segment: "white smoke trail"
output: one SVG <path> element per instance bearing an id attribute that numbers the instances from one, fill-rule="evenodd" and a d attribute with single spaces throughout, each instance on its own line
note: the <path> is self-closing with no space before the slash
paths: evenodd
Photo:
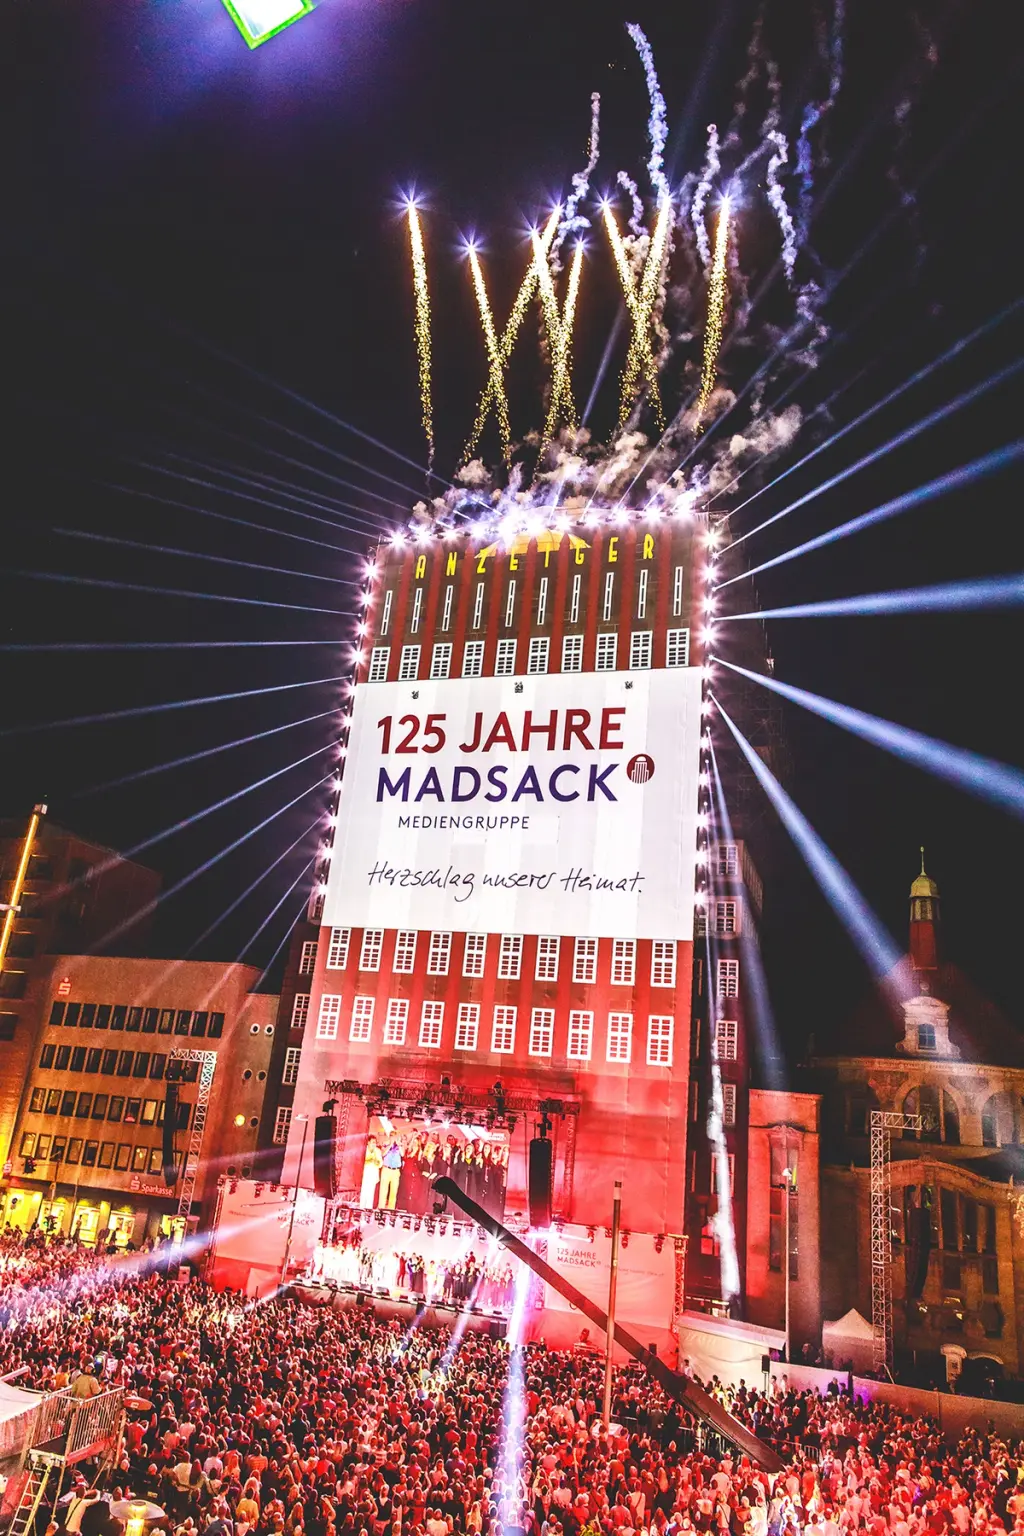
<path id="1" fill-rule="evenodd" d="M 659 205 L 670 197 L 669 187 L 664 172 L 664 154 L 668 128 L 666 104 L 660 87 L 650 44 L 641 27 L 635 23 L 628 23 L 627 30 L 640 56 L 644 68 L 651 108 L 648 124 L 648 132 L 651 148 L 648 164 L 649 172 Z"/>
<path id="2" fill-rule="evenodd" d="M 782 256 L 788 282 L 792 280 L 797 251 L 796 229 L 785 198 L 785 192 L 778 175 L 779 169 L 788 162 L 789 156 L 788 142 L 784 134 L 778 129 L 771 129 L 765 137 L 773 147 L 774 152 L 769 159 L 766 178 L 768 200 L 774 212 L 782 234 L 783 243 Z"/>
<path id="3" fill-rule="evenodd" d="M 584 168 L 573 175 L 571 183 L 572 191 L 565 204 L 564 215 L 560 223 L 553 249 L 553 256 L 557 257 L 563 242 L 570 233 L 579 232 L 590 227 L 590 220 L 578 212 L 579 206 L 589 189 L 589 183 L 599 157 L 600 95 L 597 91 L 591 94 L 591 124 L 588 142 L 588 159 Z"/>
<path id="4" fill-rule="evenodd" d="M 799 208 L 800 242 L 805 242 L 809 232 L 813 196 L 814 156 L 810 135 L 812 131 L 833 107 L 842 85 L 844 53 L 845 0 L 834 0 L 833 20 L 828 49 L 827 63 L 829 74 L 828 92 L 823 101 L 809 103 L 803 113 L 796 154 L 796 168 L 801 184 Z M 827 165 L 827 153 L 822 145 L 819 151 L 820 164 Z"/>
<path id="5" fill-rule="evenodd" d="M 711 247 L 704 219 L 704 211 L 714 180 L 720 169 L 719 141 L 716 123 L 708 124 L 708 137 L 704 164 L 691 207 L 691 220 L 703 267 L 707 272 L 711 262 Z"/>
<path id="6" fill-rule="evenodd" d="M 645 233 L 643 225 L 644 211 L 636 183 L 626 172 L 620 170 L 617 175 L 617 182 L 629 195 L 631 202 L 631 212 L 628 222 L 631 237 L 635 241 L 642 239 Z"/>

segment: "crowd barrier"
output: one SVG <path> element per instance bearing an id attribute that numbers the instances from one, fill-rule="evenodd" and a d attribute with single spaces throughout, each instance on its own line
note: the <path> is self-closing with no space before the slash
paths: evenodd
<path id="1" fill-rule="evenodd" d="M 853 1375 L 852 1381 L 854 1394 L 859 1399 L 886 1403 L 911 1416 L 929 1416 L 937 1421 L 945 1438 L 956 1442 L 967 1428 L 988 1432 L 990 1425 L 1000 1437 L 1015 1440 L 1024 1438 L 1024 1404 L 966 1396 L 915 1387 Z M 773 1381 L 784 1379 L 796 1390 L 812 1390 L 826 1396 L 834 1382 L 844 1392 L 848 1390 L 850 1377 L 846 1371 L 773 1361 L 771 1369 Z"/>

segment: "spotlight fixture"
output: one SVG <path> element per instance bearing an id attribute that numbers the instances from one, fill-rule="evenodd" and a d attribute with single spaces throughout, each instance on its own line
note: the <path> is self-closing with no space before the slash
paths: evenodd
<path id="1" fill-rule="evenodd" d="M 223 0 L 226 10 L 235 23 L 248 47 L 254 49 L 305 16 L 311 13 L 314 8 L 314 0 Z"/>

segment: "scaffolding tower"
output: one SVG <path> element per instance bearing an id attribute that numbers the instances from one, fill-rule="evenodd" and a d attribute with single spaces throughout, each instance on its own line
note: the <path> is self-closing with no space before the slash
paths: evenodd
<path id="1" fill-rule="evenodd" d="M 920 1136 L 923 1118 L 919 1115 L 872 1110 L 870 1119 L 871 1303 L 873 1334 L 873 1364 L 876 1371 L 881 1371 L 891 1378 L 893 1337 L 891 1260 L 892 1254 L 891 1178 L 891 1135 L 893 1131 L 912 1131 Z"/>
<path id="2" fill-rule="evenodd" d="M 199 1070 L 197 1100 L 191 1124 L 189 1139 L 183 1162 L 181 1186 L 178 1205 L 178 1217 L 184 1223 L 181 1228 L 182 1235 L 186 1235 L 200 1162 L 211 1091 L 217 1057 L 215 1051 L 187 1048 L 179 1048 L 171 1051 L 171 1060 L 182 1062 L 199 1062 Z"/>

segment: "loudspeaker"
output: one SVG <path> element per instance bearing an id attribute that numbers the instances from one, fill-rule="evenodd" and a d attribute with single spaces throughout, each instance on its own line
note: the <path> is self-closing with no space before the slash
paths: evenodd
<path id="1" fill-rule="evenodd" d="M 180 1110 L 178 1095 L 178 1086 L 176 1081 L 166 1082 L 164 1118 L 162 1130 L 162 1174 L 165 1185 L 169 1187 L 175 1186 L 177 1175 L 174 1136 L 177 1129 Z"/>
<path id="2" fill-rule="evenodd" d="M 927 1277 L 929 1256 L 931 1245 L 931 1227 L 930 1212 L 928 1208 L 913 1207 L 907 1213 L 906 1292 L 908 1299 L 918 1299 L 922 1295 Z"/>
<path id="3" fill-rule="evenodd" d="M 770 1373 L 771 1365 L 772 1362 L 770 1354 L 762 1354 L 761 1361 L 761 1371 L 766 1375 Z"/>
<path id="4" fill-rule="evenodd" d="M 551 1225 L 552 1213 L 553 1166 L 553 1144 L 548 1138 L 534 1137 L 529 1144 L 528 1176 L 529 1218 L 531 1227 L 547 1228 Z"/>
<path id="5" fill-rule="evenodd" d="M 314 1168 L 314 1187 L 316 1194 L 328 1199 L 333 1199 L 337 1193 L 335 1166 L 336 1122 L 334 1115 L 319 1115 L 315 1121 L 313 1150 Z"/>

